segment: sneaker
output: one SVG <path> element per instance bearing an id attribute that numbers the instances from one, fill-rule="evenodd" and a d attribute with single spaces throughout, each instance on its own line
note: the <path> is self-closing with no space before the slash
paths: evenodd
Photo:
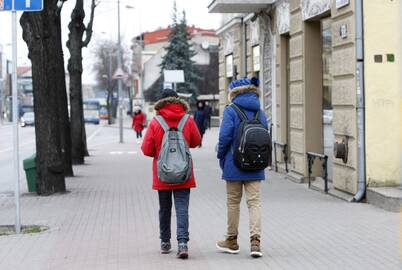
<path id="1" fill-rule="evenodd" d="M 256 258 L 262 257 L 263 254 L 262 254 L 260 246 L 260 241 L 259 236 L 254 236 L 251 238 L 251 242 L 250 255 L 251 257 Z"/>
<path id="2" fill-rule="evenodd" d="M 219 240 L 216 244 L 216 247 L 221 251 L 226 253 L 235 254 L 239 253 L 240 250 L 237 241 L 237 236 L 230 236 L 225 239 L 226 240 L 220 241 Z"/>
<path id="3" fill-rule="evenodd" d="M 178 244 L 178 247 L 177 258 L 183 259 L 187 259 L 188 257 L 188 248 L 187 243 L 182 242 Z"/>
<path id="4" fill-rule="evenodd" d="M 166 254 L 170 253 L 171 249 L 171 245 L 170 241 L 166 242 L 163 242 L 162 240 L 161 245 L 161 254 Z"/>

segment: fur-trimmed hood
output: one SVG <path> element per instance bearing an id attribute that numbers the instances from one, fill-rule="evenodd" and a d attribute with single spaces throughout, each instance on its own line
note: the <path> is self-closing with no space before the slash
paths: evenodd
<path id="1" fill-rule="evenodd" d="M 186 113 L 190 111 L 190 107 L 188 103 L 186 101 L 179 97 L 168 97 L 163 99 L 162 99 L 155 103 L 154 108 L 157 112 L 158 111 L 164 107 L 169 104 L 179 104 L 183 106 L 184 110 Z"/>
<path id="2" fill-rule="evenodd" d="M 237 87 L 232 90 L 229 90 L 229 101 L 232 102 L 233 102 L 233 100 L 237 95 L 245 93 L 255 93 L 259 98 L 260 94 L 260 89 L 257 87 L 253 85 L 247 85 L 243 86 Z"/>

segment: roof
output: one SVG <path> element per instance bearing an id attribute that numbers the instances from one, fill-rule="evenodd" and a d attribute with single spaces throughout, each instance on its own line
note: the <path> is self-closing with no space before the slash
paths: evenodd
<path id="1" fill-rule="evenodd" d="M 29 66 L 23 66 L 21 67 L 17 67 L 17 75 L 19 76 L 24 74 L 30 71 L 31 71 L 31 67 Z"/>
<path id="2" fill-rule="evenodd" d="M 171 31 L 170 27 L 167 28 L 159 29 L 155 31 L 151 32 L 147 32 L 143 33 L 143 37 L 144 43 L 145 45 L 157 43 L 164 42 L 168 40 L 168 37 Z M 202 34 L 200 35 L 206 36 L 217 37 L 216 31 L 212 29 L 206 29 L 198 28 L 194 26 L 190 26 L 192 27 L 188 27 L 188 29 L 189 33 L 193 36 L 197 34 Z"/>

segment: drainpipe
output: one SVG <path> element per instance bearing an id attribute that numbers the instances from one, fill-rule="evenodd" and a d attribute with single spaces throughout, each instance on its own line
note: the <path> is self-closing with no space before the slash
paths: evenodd
<path id="1" fill-rule="evenodd" d="M 354 202 L 360 202 L 364 198 L 366 191 L 366 171 L 365 148 L 365 114 L 364 71 L 364 59 L 363 28 L 363 0 L 356 0 L 356 45 L 357 67 L 356 73 L 357 77 L 357 137 L 358 162 L 357 167 L 358 179 L 358 191 L 355 195 L 352 200 Z"/>
<path id="2" fill-rule="evenodd" d="M 246 24 L 244 21 L 244 17 L 241 18 L 242 36 L 242 59 L 243 57 L 242 65 L 243 63 L 242 72 L 242 77 L 246 77 L 247 75 L 247 29 Z"/>

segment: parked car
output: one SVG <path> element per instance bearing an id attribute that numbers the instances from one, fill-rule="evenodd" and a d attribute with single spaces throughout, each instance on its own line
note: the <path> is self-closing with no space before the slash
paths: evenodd
<path id="1" fill-rule="evenodd" d="M 96 124 L 96 125 L 100 123 L 99 111 L 100 109 L 100 102 L 97 100 L 85 100 L 83 101 L 84 121 L 86 123 L 91 123 Z"/>
<path id="2" fill-rule="evenodd" d="M 35 122 L 35 117 L 33 112 L 25 112 L 21 118 L 20 124 L 21 122 L 21 127 L 32 126 L 34 126 Z"/>
<path id="3" fill-rule="evenodd" d="M 108 112 L 107 108 L 101 106 L 99 111 L 99 115 L 100 119 L 104 119 L 102 120 L 108 119 Z"/>

